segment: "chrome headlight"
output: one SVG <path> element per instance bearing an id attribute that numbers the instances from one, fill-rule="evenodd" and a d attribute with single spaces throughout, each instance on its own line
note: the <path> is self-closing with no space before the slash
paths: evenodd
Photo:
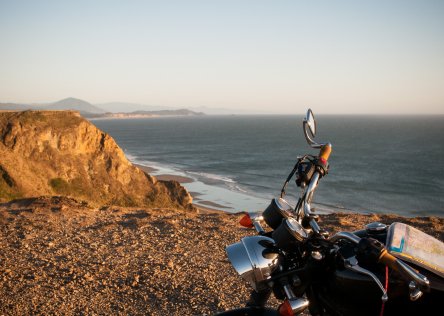
<path id="1" fill-rule="evenodd" d="M 267 288 L 266 281 L 271 277 L 271 273 L 279 266 L 279 255 L 270 248 L 274 244 L 274 240 L 270 238 L 262 236 L 252 236 L 243 238 L 240 242 L 227 246 L 226 250 L 229 259 L 235 269 L 243 279 L 250 283 L 253 288 L 257 291 Z"/>

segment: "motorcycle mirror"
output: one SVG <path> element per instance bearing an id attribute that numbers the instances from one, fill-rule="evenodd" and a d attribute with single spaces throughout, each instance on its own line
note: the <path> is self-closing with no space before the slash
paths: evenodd
<path id="1" fill-rule="evenodd" d="M 315 137 L 316 133 L 316 121 L 314 117 L 314 115 L 311 109 L 308 109 L 305 119 L 304 119 L 306 123 L 313 138 Z"/>
<path id="2" fill-rule="evenodd" d="M 320 144 L 314 141 L 314 138 L 316 134 L 316 121 L 314 117 L 314 115 L 311 109 L 308 109 L 308 110 L 305 117 L 303 122 L 303 126 L 304 134 L 308 144 L 313 148 L 321 148 L 323 144 Z"/>

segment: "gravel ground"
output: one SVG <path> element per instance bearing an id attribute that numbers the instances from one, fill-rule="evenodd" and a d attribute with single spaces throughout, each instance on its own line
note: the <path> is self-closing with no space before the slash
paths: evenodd
<path id="1" fill-rule="evenodd" d="M 245 236 L 255 232 L 238 226 L 239 215 L 199 210 L 191 211 L 178 210 L 104 207 L 97 209 L 68 198 L 54 197 L 23 200 L 0 205 L 0 314 L 9 315 L 47 314 L 60 315 L 202 315 L 237 307 L 243 306 L 249 295 L 250 288 L 235 272 L 226 258 L 225 246 L 238 241 Z M 366 223 L 378 220 L 389 222 L 401 219 L 395 216 L 386 216 L 347 214 L 335 214 L 322 217 L 324 226 L 333 231 L 360 228 Z M 442 240 L 444 219 L 427 217 L 407 220 L 412 224 Z"/>

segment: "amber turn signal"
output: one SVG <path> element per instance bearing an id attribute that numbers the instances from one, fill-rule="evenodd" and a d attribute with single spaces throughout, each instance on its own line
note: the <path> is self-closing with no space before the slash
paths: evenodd
<path id="1" fill-rule="evenodd" d="M 241 219 L 239 223 L 244 227 L 251 228 L 254 226 L 251 218 L 247 212 Z"/>
<path id="2" fill-rule="evenodd" d="M 294 314 L 289 301 L 287 299 L 279 306 L 278 311 L 280 316 L 293 316 Z"/>

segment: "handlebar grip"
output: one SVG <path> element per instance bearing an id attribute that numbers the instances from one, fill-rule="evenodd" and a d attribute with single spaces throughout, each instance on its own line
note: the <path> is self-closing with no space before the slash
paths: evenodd
<path id="1" fill-rule="evenodd" d="M 427 291 L 430 287 L 430 283 L 428 279 L 418 271 L 409 266 L 402 261 L 390 254 L 384 249 L 381 254 L 379 258 L 379 262 L 384 264 L 396 271 L 400 273 L 403 278 L 408 281 L 414 281 L 414 284 L 418 285 Z"/>
<path id="2" fill-rule="evenodd" d="M 327 162 L 331 153 L 332 149 L 332 147 L 330 143 L 328 143 L 323 146 L 322 146 L 319 154 L 319 158 Z"/>
<path id="3" fill-rule="evenodd" d="M 389 267 L 394 270 L 399 272 L 399 267 L 397 258 L 392 255 L 385 249 L 383 249 L 380 256 L 378 260 L 378 262 L 388 266 Z"/>

